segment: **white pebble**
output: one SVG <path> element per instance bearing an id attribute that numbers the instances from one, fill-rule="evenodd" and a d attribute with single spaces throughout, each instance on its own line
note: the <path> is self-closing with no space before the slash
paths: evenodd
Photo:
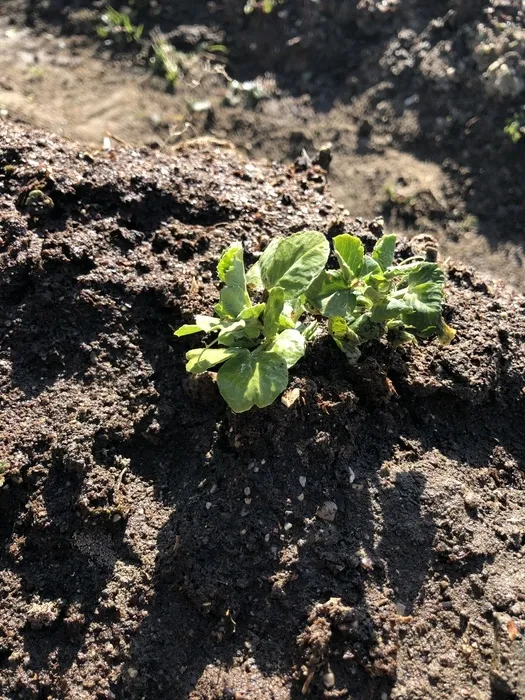
<path id="1" fill-rule="evenodd" d="M 251 492 L 251 491 L 250 487 L 245 487 L 244 490 L 244 495 L 246 496 L 250 496 Z"/>
<path id="2" fill-rule="evenodd" d="M 300 486 L 304 488 L 306 484 L 307 478 L 306 480 L 306 476 L 300 476 L 299 479 Z"/>
<path id="3" fill-rule="evenodd" d="M 205 506 L 208 511 L 212 506 L 212 503 L 210 502 L 206 502 Z"/>
<path id="4" fill-rule="evenodd" d="M 303 500 L 304 502 L 305 495 L 304 497 L 304 493 L 302 493 L 298 495 L 298 501 L 302 502 Z"/>
<path id="5" fill-rule="evenodd" d="M 289 522 L 284 525 L 284 530 L 287 531 L 288 531 L 293 527 L 291 522 L 290 524 Z"/>

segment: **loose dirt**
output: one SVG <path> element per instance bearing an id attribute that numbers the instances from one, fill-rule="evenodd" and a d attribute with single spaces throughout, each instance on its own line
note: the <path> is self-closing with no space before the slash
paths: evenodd
<path id="1" fill-rule="evenodd" d="M 106 133 L 126 143 L 168 150 L 170 144 L 201 136 L 229 140 L 247 154 L 287 163 L 306 151 L 312 155 L 326 142 L 332 142 L 331 189 L 353 216 L 384 216 L 387 229 L 414 234 L 430 233 L 438 238 L 444 255 L 468 264 L 474 261 L 488 275 L 525 290 L 523 202 L 525 195 L 525 138 L 514 144 L 503 131 L 508 120 L 525 113 L 525 24 L 522 2 L 454 0 L 429 3 L 418 0 L 378 2 L 374 0 L 302 2 L 287 0 L 268 16 L 259 11 L 245 16 L 240 0 L 213 2 L 130 2 L 133 20 L 146 26 L 139 44 L 106 46 L 96 36 L 105 4 L 99 1 L 4 0 L 0 11 L 0 107 L 13 116 L 99 148 Z M 166 82 L 150 73 L 148 36 L 158 26 L 178 48 L 185 70 L 173 94 L 166 93 Z M 233 103 L 227 96 L 231 88 L 229 77 L 255 81 L 256 100 L 252 87 Z M 215 44 L 225 45 L 229 54 L 211 54 L 204 49 Z M 498 61 L 508 69 L 506 82 L 498 79 Z"/>

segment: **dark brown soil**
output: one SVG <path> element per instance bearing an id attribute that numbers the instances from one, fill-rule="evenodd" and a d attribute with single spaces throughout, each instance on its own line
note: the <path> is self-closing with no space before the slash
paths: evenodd
<path id="1" fill-rule="evenodd" d="M 106 131 L 132 145 L 148 144 L 166 150 L 176 141 L 204 135 L 229 140 L 251 156 L 291 163 L 305 148 L 311 155 L 326 142 L 332 142 L 331 188 L 337 200 L 347 207 L 352 216 L 384 216 L 388 229 L 412 234 L 431 233 L 438 237 L 444 256 L 469 264 L 474 260 L 480 270 L 521 290 L 525 289 L 523 202 L 525 198 L 525 138 L 514 145 L 503 131 L 507 120 L 525 112 L 525 88 L 516 94 L 488 91 L 487 69 L 495 60 L 505 60 L 521 82 L 525 81 L 525 13 L 521 0 L 286 0 L 269 16 L 257 11 L 248 16 L 243 13 L 244 0 L 138 0 L 128 3 L 135 21 L 146 24 L 141 44 L 105 47 L 95 35 L 106 0 L 4 0 L 0 5 L 0 104 L 9 114 L 99 148 Z M 158 25 L 192 65 L 173 93 L 167 95 L 163 81 L 150 75 L 147 51 L 150 30 Z M 239 79 L 256 78 L 266 97 L 230 106 L 223 101 L 228 88 L 227 74 Z M 226 44 L 229 55 L 204 58 L 198 47 L 211 43 Z M 197 102 L 210 104 L 208 109 L 196 113 L 191 107 Z"/>
<path id="2" fill-rule="evenodd" d="M 431 342 L 398 352 L 374 343 L 356 369 L 350 369 L 326 339 L 320 339 L 292 374 L 301 399 L 288 409 L 282 403 L 235 417 L 226 410 L 209 376 L 190 382 L 184 371 L 184 342 L 174 340 L 171 329 L 197 311 L 208 311 L 217 297 L 215 266 L 220 251 L 231 240 L 241 240 L 252 257 L 273 237 L 307 227 L 330 234 L 351 230 L 372 246 L 382 226 L 349 219 L 326 193 L 322 170 L 252 164 L 212 143 L 182 147 L 174 156 L 131 150 L 88 156 L 64 141 L 2 121 L 0 125 L 0 461 L 1 465 L 0 694 L 2 700 L 203 699 L 290 700 L 305 691 L 312 698 L 425 700 L 525 698 L 524 654 L 525 608 L 525 390 L 525 299 L 461 266 L 449 264 L 446 317 L 458 334 L 448 349 Z M 37 188 L 45 195 L 38 204 L 27 195 Z M 412 252 L 405 241 L 399 255 Z"/>

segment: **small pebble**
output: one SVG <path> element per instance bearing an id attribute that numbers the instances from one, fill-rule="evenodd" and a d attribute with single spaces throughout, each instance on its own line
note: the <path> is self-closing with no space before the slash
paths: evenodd
<path id="1" fill-rule="evenodd" d="M 329 689 L 333 688 L 335 685 L 335 677 L 332 671 L 328 670 L 323 676 L 323 681 L 326 688 Z"/>
<path id="2" fill-rule="evenodd" d="M 300 476 L 299 479 L 300 486 L 304 488 L 306 484 L 307 478 L 306 480 L 306 476 Z"/>
<path id="3" fill-rule="evenodd" d="M 129 667 L 127 670 L 128 674 L 131 679 L 135 679 L 138 675 L 138 670 L 132 667 Z"/>
<path id="4" fill-rule="evenodd" d="M 327 501 L 318 509 L 316 514 L 318 518 L 327 522 L 333 522 L 336 516 L 338 508 L 335 502 L 331 501 Z"/>
<path id="5" fill-rule="evenodd" d="M 302 493 L 298 495 L 298 501 L 302 502 L 303 500 L 304 502 L 305 495 L 304 497 L 304 493 Z"/>
<path id="6" fill-rule="evenodd" d="M 210 502 L 206 502 L 205 506 L 208 511 L 212 506 L 212 503 Z"/>
<path id="7" fill-rule="evenodd" d="M 250 487 L 245 487 L 244 490 L 244 495 L 246 496 L 250 496 L 251 492 L 251 491 Z"/>
<path id="8" fill-rule="evenodd" d="M 284 525 L 284 530 L 287 531 L 288 531 L 293 527 L 291 522 L 290 524 L 289 522 Z"/>

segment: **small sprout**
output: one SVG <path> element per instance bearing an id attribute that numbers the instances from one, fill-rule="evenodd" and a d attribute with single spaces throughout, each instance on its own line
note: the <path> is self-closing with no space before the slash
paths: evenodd
<path id="1" fill-rule="evenodd" d="M 32 190 L 27 196 L 25 202 L 25 207 L 31 216 L 37 217 L 45 213 L 54 207 L 54 203 L 52 199 L 42 191 L 37 189 L 38 190 Z"/>
<path id="2" fill-rule="evenodd" d="M 517 144 L 525 135 L 525 113 L 521 114 L 515 114 L 512 118 L 508 119 L 504 128 L 504 133 L 510 140 L 513 144 Z"/>
<path id="3" fill-rule="evenodd" d="M 217 382 L 220 393 L 233 412 L 242 413 L 255 406 L 262 408 L 271 405 L 288 387 L 288 372 L 304 355 L 307 343 L 315 338 L 319 328 L 318 320 L 308 323 L 303 320 L 307 313 L 326 318 L 328 332 L 352 365 L 360 359 L 362 344 L 384 338 L 395 347 L 405 343 L 417 344 L 417 339 L 437 336 L 442 345 L 450 343 L 456 333 L 442 319 L 444 275 L 438 264 L 416 257 L 394 265 L 396 235 L 382 236 L 369 256 L 359 238 L 344 233 L 333 239 L 338 269 L 326 269 L 329 253 L 329 244 L 323 233 L 304 231 L 287 237 L 272 240 L 255 265 L 245 272 L 242 246 L 234 244 L 223 253 L 218 264 L 218 275 L 223 287 L 213 316 L 197 315 L 193 323 L 184 325 L 174 333 L 178 337 L 201 333 L 216 336 L 206 347 L 189 350 L 186 354 L 188 373 L 199 374 L 219 365 Z M 282 402 L 288 409 L 300 396 L 300 390 L 294 389 L 284 395 Z"/>
<path id="4" fill-rule="evenodd" d="M 181 62 L 177 51 L 159 32 L 153 36 L 152 43 L 153 56 L 151 60 L 156 73 L 163 76 L 172 88 L 176 86 L 181 76 Z"/>
<path id="5" fill-rule="evenodd" d="M 282 4 L 283 0 L 248 0 L 244 7 L 244 13 L 249 14 L 253 13 L 256 9 L 261 10 L 265 14 L 271 14 L 278 5 Z"/>
<path id="6" fill-rule="evenodd" d="M 109 41 L 114 41 L 117 43 L 126 43 L 139 42 L 142 36 L 144 25 L 135 26 L 132 22 L 130 17 L 127 13 L 116 10 L 112 6 L 107 6 L 101 18 L 102 24 L 97 27 L 97 33 L 100 38 Z"/>

